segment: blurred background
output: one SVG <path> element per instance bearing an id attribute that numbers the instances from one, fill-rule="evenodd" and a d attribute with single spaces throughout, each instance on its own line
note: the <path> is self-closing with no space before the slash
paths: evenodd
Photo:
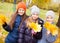
<path id="1" fill-rule="evenodd" d="M 30 13 L 30 7 L 33 5 L 37 5 L 40 9 L 40 16 L 39 17 L 44 20 L 45 19 L 45 15 L 48 10 L 52 10 L 56 13 L 55 20 L 54 19 L 55 25 L 56 25 L 60 28 L 60 0 L 0 0 L 0 14 L 5 15 L 8 19 L 8 24 L 10 20 L 12 15 L 16 10 L 16 4 L 21 1 L 24 1 L 26 4 L 27 8 L 27 12 L 26 12 L 29 17 Z M 1 25 L 0 27 L 0 43 L 4 43 L 5 37 L 7 36 L 8 32 L 3 29 Z M 57 39 L 54 43 L 60 43 L 60 33 L 59 31 Z M 60 29 L 58 30 L 60 31 Z"/>

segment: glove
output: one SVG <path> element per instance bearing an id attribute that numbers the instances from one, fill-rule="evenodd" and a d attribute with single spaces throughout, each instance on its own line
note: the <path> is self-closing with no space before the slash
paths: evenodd
<path id="1" fill-rule="evenodd" d="M 3 26 L 3 28 L 7 26 L 7 25 L 6 21 L 2 26 Z"/>

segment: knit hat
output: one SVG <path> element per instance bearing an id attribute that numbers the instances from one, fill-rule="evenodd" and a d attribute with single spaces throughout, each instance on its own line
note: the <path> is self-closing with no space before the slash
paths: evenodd
<path id="1" fill-rule="evenodd" d="M 33 13 L 39 14 L 40 13 L 40 9 L 35 5 L 33 5 L 30 10 L 31 10 L 31 14 L 35 14 Z"/>
<path id="2" fill-rule="evenodd" d="M 17 7 L 17 11 L 19 8 L 23 8 L 26 12 L 26 4 L 23 2 L 19 2 L 16 7 Z"/>
<path id="3" fill-rule="evenodd" d="M 55 14 L 52 10 L 49 11 L 47 11 L 46 16 L 46 17 L 51 16 L 52 16 L 54 20 Z"/>

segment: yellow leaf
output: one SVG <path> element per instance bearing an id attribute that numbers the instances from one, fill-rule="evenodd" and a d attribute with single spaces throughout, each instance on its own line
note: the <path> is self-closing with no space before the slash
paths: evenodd
<path id="1" fill-rule="evenodd" d="M 51 30 L 48 28 L 50 24 L 47 22 L 45 22 L 44 26 L 47 30 Z"/>
<path id="2" fill-rule="evenodd" d="M 5 21 L 6 23 L 6 15 L 5 17 L 2 13 L 2 15 L 0 15 L 0 25 L 4 24 Z"/>
<path id="3" fill-rule="evenodd" d="M 48 23 L 50 22 L 45 22 L 44 27 L 47 28 L 45 29 L 50 31 L 52 35 L 57 35 L 58 33 L 58 27 L 55 25 Z"/>
<path id="4" fill-rule="evenodd" d="M 38 24 L 33 22 L 29 24 L 29 27 L 35 31 L 36 32 L 40 32 L 41 30 L 41 26 Z"/>

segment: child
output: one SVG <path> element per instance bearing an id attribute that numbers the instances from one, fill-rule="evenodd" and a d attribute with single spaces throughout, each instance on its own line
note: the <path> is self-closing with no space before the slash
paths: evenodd
<path id="1" fill-rule="evenodd" d="M 39 8 L 38 7 L 34 5 L 33 7 L 32 5 L 31 12 L 31 16 L 27 18 L 23 24 L 22 25 L 22 26 L 19 31 L 19 38 L 18 43 L 37 43 L 37 39 L 38 40 L 42 38 L 42 30 L 39 32 L 34 32 L 34 30 L 33 30 L 29 27 L 29 23 L 33 23 L 32 22 L 37 23 L 42 26 L 40 27 L 43 27 L 43 20 L 38 17 L 40 12 Z"/>
<path id="2" fill-rule="evenodd" d="M 15 10 L 17 10 L 15 14 L 13 15 L 11 20 L 9 24 L 6 23 L 6 21 L 3 25 L 3 28 L 7 31 L 9 32 L 5 40 L 5 43 L 18 43 L 18 37 L 20 26 L 21 26 L 23 21 L 25 20 L 27 16 L 26 15 L 26 6 L 24 2 L 19 2 L 17 5 L 17 9 Z"/>
<path id="3" fill-rule="evenodd" d="M 42 39 L 37 41 L 39 42 L 37 43 L 52 43 L 56 40 L 57 34 L 54 36 L 52 35 L 50 31 L 49 31 L 44 28 L 43 27 L 42 33 L 43 31 L 42 35 Z M 47 11 L 46 15 L 46 19 L 45 23 L 46 21 L 52 24 L 54 23 L 54 21 L 55 13 L 53 11 L 49 10 L 50 11 Z M 53 29 L 53 28 L 52 27 L 52 29 Z"/>

